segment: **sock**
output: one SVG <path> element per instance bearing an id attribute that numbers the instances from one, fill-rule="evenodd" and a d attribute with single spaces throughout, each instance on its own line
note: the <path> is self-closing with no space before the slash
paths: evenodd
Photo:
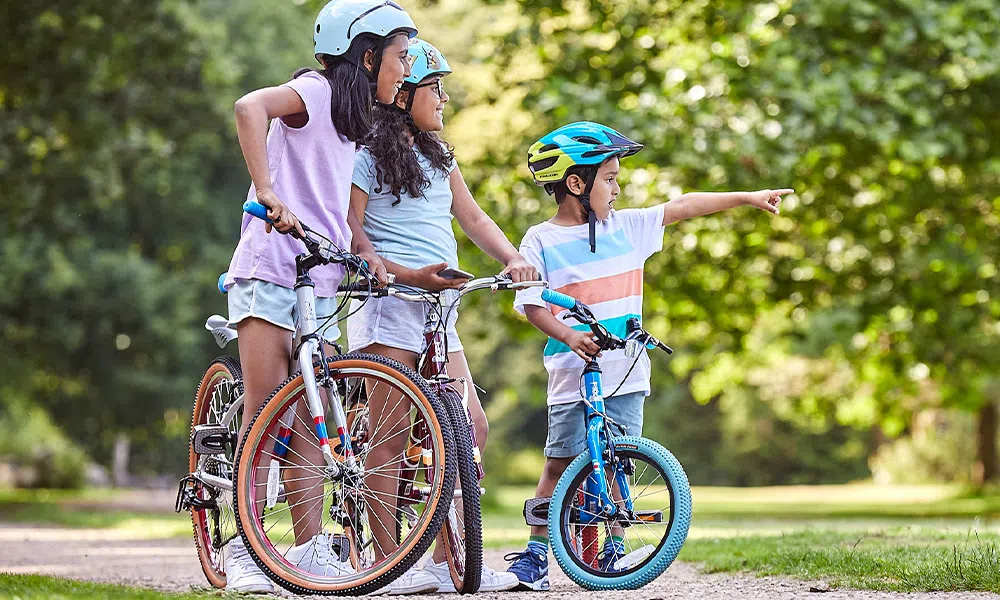
<path id="1" fill-rule="evenodd" d="M 537 536 L 533 535 L 529 537 L 529 541 L 527 545 L 527 549 L 541 554 L 546 557 L 548 553 L 548 538 L 544 536 Z"/>
<path id="2" fill-rule="evenodd" d="M 624 545 L 624 536 L 618 536 L 612 535 L 610 538 L 606 539 L 605 546 L 610 544 L 614 544 L 620 546 Z"/>

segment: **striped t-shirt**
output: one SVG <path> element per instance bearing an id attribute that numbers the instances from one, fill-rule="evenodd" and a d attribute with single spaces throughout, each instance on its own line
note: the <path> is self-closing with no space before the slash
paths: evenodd
<path id="1" fill-rule="evenodd" d="M 663 247 L 663 204 L 651 208 L 614 211 L 596 226 L 596 253 L 590 253 L 587 224 L 565 227 L 544 222 L 529 229 L 522 240 L 520 252 L 549 283 L 549 288 L 574 297 L 589 306 L 597 319 L 612 333 L 624 338 L 627 318 L 641 318 L 644 262 Z M 544 349 L 544 364 L 548 373 L 548 404 L 564 404 L 581 400 L 580 381 L 585 362 L 564 344 L 550 337 Z M 620 384 L 634 361 L 626 356 L 623 350 L 604 351 L 600 360 L 605 394 L 611 394 Z M 650 368 L 648 357 L 644 351 L 618 394 L 643 391 L 649 393 Z M 545 303 L 538 288 L 530 288 L 517 292 L 514 308 L 524 315 L 526 304 L 549 308 L 559 319 L 564 309 Z M 576 330 L 589 331 L 589 327 L 570 319 L 564 322 Z"/>

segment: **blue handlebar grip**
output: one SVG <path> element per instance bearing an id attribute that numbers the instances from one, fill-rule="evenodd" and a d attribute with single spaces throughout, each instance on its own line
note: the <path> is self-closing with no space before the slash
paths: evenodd
<path id="1" fill-rule="evenodd" d="M 563 308 L 571 310 L 575 308 L 577 304 L 577 300 L 570 296 L 548 289 L 542 291 L 542 299 L 547 302 Z"/>
<path id="2" fill-rule="evenodd" d="M 219 290 L 222 294 L 226 294 L 228 292 L 224 286 L 225 280 L 228 272 L 223 272 L 219 277 L 217 284 Z"/>
<path id="3" fill-rule="evenodd" d="M 257 202 L 248 199 L 243 205 L 244 212 L 272 224 L 273 222 L 267 215 L 267 207 Z"/>

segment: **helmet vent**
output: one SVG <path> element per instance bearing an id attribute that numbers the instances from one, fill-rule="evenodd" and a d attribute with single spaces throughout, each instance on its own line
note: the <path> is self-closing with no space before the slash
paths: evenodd
<path id="1" fill-rule="evenodd" d="M 580 156 L 583 158 L 590 158 L 607 154 L 607 150 L 593 150 L 585 152 Z"/>
<path id="2" fill-rule="evenodd" d="M 321 26 L 318 22 L 316 25 L 316 33 L 319 33 L 321 29 Z"/>
<path id="3" fill-rule="evenodd" d="M 578 136 L 573 138 L 575 141 L 586 144 L 595 145 L 599 145 L 601 142 L 593 137 L 587 136 Z"/>
<path id="4" fill-rule="evenodd" d="M 535 172 L 546 169 L 554 165 L 557 161 L 559 157 L 551 157 L 543 159 L 534 162 L 529 165 L 530 169 Z"/>
<path id="5" fill-rule="evenodd" d="M 559 149 L 559 146 L 556 144 L 548 144 L 539 149 L 539 152 L 547 152 Z"/>

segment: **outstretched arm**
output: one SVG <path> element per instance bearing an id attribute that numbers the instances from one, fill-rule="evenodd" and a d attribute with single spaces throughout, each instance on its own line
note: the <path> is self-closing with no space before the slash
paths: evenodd
<path id="1" fill-rule="evenodd" d="M 780 189 L 776 190 L 763 190 L 752 192 L 723 192 L 719 193 L 705 192 L 695 192 L 685 194 L 674 200 L 664 204 L 663 219 L 664 226 L 683 220 L 702 216 L 745 205 L 749 205 L 775 214 L 779 214 L 778 206 L 782 196 L 794 193 L 793 189 Z"/>
<path id="2" fill-rule="evenodd" d="M 502 274 L 510 274 L 514 282 L 534 280 L 538 278 L 537 272 L 516 250 L 499 227 L 482 209 L 475 200 L 461 174 L 460 170 L 457 166 L 450 174 L 450 185 L 453 196 L 452 211 L 463 231 L 481 250 L 505 266 Z"/>

